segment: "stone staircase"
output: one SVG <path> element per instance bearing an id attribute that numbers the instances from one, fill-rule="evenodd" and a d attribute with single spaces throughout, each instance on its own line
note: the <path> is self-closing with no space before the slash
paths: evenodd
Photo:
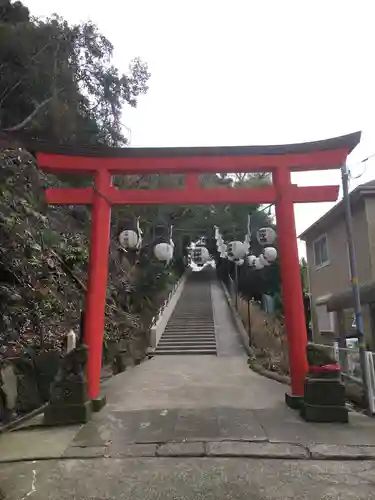
<path id="1" fill-rule="evenodd" d="M 209 270 L 205 271 L 192 273 L 186 281 L 185 286 L 169 321 L 154 352 L 155 355 L 186 355 L 191 354 L 216 355 L 216 342 L 211 299 L 210 282 L 212 271 Z"/>

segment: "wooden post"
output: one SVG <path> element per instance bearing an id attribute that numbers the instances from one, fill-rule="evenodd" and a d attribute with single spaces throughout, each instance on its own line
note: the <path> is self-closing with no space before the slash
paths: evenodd
<path id="1" fill-rule="evenodd" d="M 251 322 L 251 314 L 250 299 L 247 299 L 248 320 L 248 330 L 249 342 L 249 346 L 253 345 L 252 344 L 252 339 Z"/>

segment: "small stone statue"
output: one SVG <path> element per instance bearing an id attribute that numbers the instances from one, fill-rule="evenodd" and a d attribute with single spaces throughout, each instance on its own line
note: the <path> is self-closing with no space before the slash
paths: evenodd
<path id="1" fill-rule="evenodd" d="M 311 343 L 307 345 L 306 350 L 307 359 L 309 366 L 321 366 L 336 363 L 336 360 L 331 356 L 329 354 L 326 349 L 322 346 L 316 345 Z"/>
<path id="2" fill-rule="evenodd" d="M 319 346 L 314 344 L 308 344 L 306 348 L 306 353 L 309 369 L 309 374 L 313 374 L 316 379 L 316 377 L 335 378 L 340 378 L 340 366 L 335 358 L 329 354 L 323 346 Z"/>
<path id="3" fill-rule="evenodd" d="M 68 353 L 72 351 L 72 350 L 76 348 L 77 338 L 77 337 L 73 330 L 70 330 L 67 335 L 66 338 L 66 352 Z"/>
<path id="4" fill-rule="evenodd" d="M 44 420 L 46 425 L 63 425 L 75 423 L 83 423 L 87 422 L 91 415 L 91 403 L 88 399 L 87 392 L 87 384 L 85 374 L 85 367 L 88 355 L 88 351 L 86 345 L 80 345 L 65 355 L 61 362 L 60 367 L 54 381 L 51 385 L 50 398 L 50 404 L 45 413 Z"/>

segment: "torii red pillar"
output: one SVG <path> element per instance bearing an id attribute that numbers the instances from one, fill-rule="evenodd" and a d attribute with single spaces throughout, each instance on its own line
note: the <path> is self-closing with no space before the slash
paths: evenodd
<path id="1" fill-rule="evenodd" d="M 290 406 L 299 406 L 298 398 L 304 394 L 304 380 L 307 369 L 306 351 L 307 337 L 302 287 L 299 262 L 293 198 L 291 191 L 291 172 L 287 169 L 279 169 L 273 175 L 274 182 L 278 195 L 275 205 L 279 255 L 281 264 L 280 268 L 285 320 L 288 337 L 288 348 L 291 384 L 291 397 L 287 396 Z M 293 402 L 293 396 L 297 397 L 296 405 Z"/>
<path id="2" fill-rule="evenodd" d="M 110 235 L 111 207 L 108 201 L 101 193 L 111 185 L 111 174 L 104 170 L 95 173 L 95 185 L 96 189 L 93 195 L 91 237 L 87 294 L 85 302 L 84 340 L 90 350 L 87 363 L 87 378 L 89 382 L 89 397 L 96 400 L 99 396 L 102 361 L 103 338 L 105 323 L 105 311 L 108 269 Z"/>
<path id="3" fill-rule="evenodd" d="M 277 146 L 212 147 L 196 148 L 99 148 L 87 147 L 79 150 L 73 147 L 49 147 L 35 142 L 30 148 L 37 152 L 38 166 L 45 171 L 81 174 L 94 173 L 95 184 L 93 188 L 51 188 L 46 190 L 46 202 L 52 204 L 77 204 L 92 205 L 92 222 L 88 285 L 85 307 L 85 338 L 89 351 L 87 371 L 90 398 L 94 400 L 99 397 L 108 261 L 111 204 L 137 205 L 142 204 L 250 204 L 275 203 L 277 223 L 283 294 L 291 377 L 291 394 L 286 401 L 291 404 L 303 396 L 304 382 L 307 367 L 305 348 L 307 342 L 293 204 L 337 200 L 339 186 L 300 187 L 291 183 L 291 171 L 301 171 L 339 169 L 352 149 L 360 142 L 360 132 L 332 139 L 311 143 Z M 131 190 L 119 190 L 111 185 L 111 175 L 116 174 L 161 174 L 182 173 L 186 175 L 186 185 L 183 189 Z M 224 173 L 228 172 L 272 172 L 273 185 L 259 188 L 202 188 L 199 183 L 199 173 Z"/>

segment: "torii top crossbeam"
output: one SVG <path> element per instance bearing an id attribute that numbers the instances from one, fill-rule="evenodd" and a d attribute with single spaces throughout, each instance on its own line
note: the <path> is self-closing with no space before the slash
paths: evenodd
<path id="1" fill-rule="evenodd" d="M 339 186 L 311 186 L 299 187 L 291 183 L 291 172 L 337 169 L 346 162 L 347 156 L 360 141 L 361 133 L 356 133 L 331 139 L 301 144 L 274 146 L 161 148 L 58 147 L 35 142 L 28 148 L 36 152 L 38 166 L 43 170 L 55 173 L 83 174 L 92 173 L 95 180 L 93 188 L 51 188 L 46 190 L 46 202 L 54 204 L 92 204 L 92 228 L 88 288 L 85 304 L 85 341 L 88 345 L 89 351 L 87 370 L 90 398 L 95 399 L 99 396 L 107 278 L 110 218 L 112 204 L 156 204 L 275 203 L 285 319 L 290 363 L 291 391 L 290 401 L 303 395 L 305 374 L 307 367 L 305 348 L 307 342 L 301 284 L 293 203 L 301 202 L 337 201 Z M 185 175 L 185 187 L 178 189 L 159 189 L 155 190 L 135 189 L 120 190 L 111 185 L 112 174 L 162 174 L 179 173 Z M 246 172 L 272 172 L 272 186 L 235 189 L 228 187 L 203 188 L 199 182 L 199 173 L 241 173 Z"/>
<path id="2" fill-rule="evenodd" d="M 138 148 L 134 147 L 116 148 L 88 146 L 79 148 L 72 146 L 49 146 L 48 144 L 36 143 L 39 167 L 46 171 L 81 172 L 95 172 L 105 169 L 114 174 L 190 173 L 188 172 L 221 173 L 266 172 L 281 167 L 285 167 L 292 171 L 325 170 L 338 168 L 360 141 L 361 133 L 357 132 L 340 137 L 319 141 L 286 145 L 266 146 L 187 147 Z M 70 156 L 68 162 L 66 156 Z"/>
<path id="3" fill-rule="evenodd" d="M 239 188 L 235 190 L 225 187 L 202 189 L 199 184 L 198 173 L 260 172 L 321 170 L 336 169 L 345 161 L 347 155 L 359 142 L 360 132 L 337 138 L 302 144 L 278 146 L 204 147 L 174 148 L 119 148 L 97 147 L 76 148 L 64 146 L 54 147 L 38 144 L 37 158 L 39 167 L 46 171 L 53 172 L 96 174 L 106 172 L 110 174 L 127 174 L 178 173 L 186 174 L 186 189 L 128 190 L 119 190 L 108 183 L 101 185 L 101 193 L 113 204 L 180 204 L 227 203 L 246 204 L 272 203 L 277 199 L 276 185 L 265 186 L 258 188 Z M 302 187 L 290 185 L 292 202 L 301 203 L 335 201 L 338 195 L 338 186 Z M 93 204 L 94 188 L 69 189 L 50 188 L 46 192 L 46 202 L 53 204 Z"/>

